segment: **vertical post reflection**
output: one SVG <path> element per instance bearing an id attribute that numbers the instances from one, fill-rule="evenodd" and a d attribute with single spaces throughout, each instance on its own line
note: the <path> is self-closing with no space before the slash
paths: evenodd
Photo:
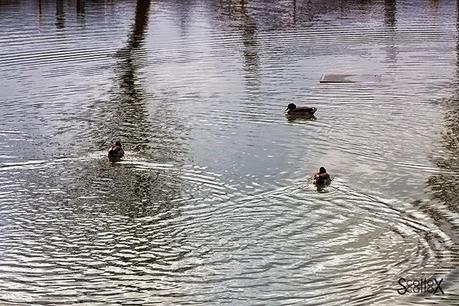
<path id="1" fill-rule="evenodd" d="M 293 0 L 293 22 L 295 25 L 296 21 L 296 17 L 297 11 L 296 13 L 297 5 L 296 0 Z"/>
<path id="2" fill-rule="evenodd" d="M 148 19 L 151 0 L 137 0 L 134 21 L 128 38 L 126 47 L 121 49 L 118 53 L 117 71 L 120 91 L 118 95 L 115 99 L 118 103 L 112 110 L 117 112 L 113 117 L 111 132 L 115 135 L 122 133 L 131 142 L 146 148 L 151 130 L 145 108 L 144 93 L 142 86 L 138 82 L 139 79 L 138 74 L 138 60 L 142 53 L 140 50 L 148 23 Z M 119 132 L 119 128 L 125 124 L 129 124 L 129 128 Z M 119 139 L 119 136 L 114 137 Z"/>
<path id="3" fill-rule="evenodd" d="M 79 17 L 83 17 L 85 14 L 85 0 L 77 0 L 76 4 L 77 14 Z"/>
<path id="4" fill-rule="evenodd" d="M 42 0 L 38 0 L 38 8 L 37 17 L 39 25 L 41 25 L 42 17 L 43 17 L 42 12 Z"/>
<path id="5" fill-rule="evenodd" d="M 65 25 L 65 17 L 64 4 L 64 0 L 56 0 L 56 22 L 55 24 L 58 29 L 63 29 Z"/>
<path id="6" fill-rule="evenodd" d="M 135 20 L 131 34 L 128 43 L 128 47 L 130 50 L 138 48 L 141 43 L 143 42 L 146 28 L 148 23 L 148 18 L 151 4 L 151 0 L 137 0 L 136 11 L 135 16 Z"/>
<path id="7" fill-rule="evenodd" d="M 258 60 L 256 34 L 257 30 L 255 22 L 252 18 L 248 13 L 246 8 L 244 7 L 242 11 L 242 36 L 244 47 L 244 57 L 247 69 L 253 72 L 253 70 L 257 69 L 258 65 Z"/>
<path id="8" fill-rule="evenodd" d="M 307 13 L 307 20 L 308 22 L 312 22 L 314 18 L 314 16 L 313 5 L 312 0 L 308 0 L 306 5 Z"/>
<path id="9" fill-rule="evenodd" d="M 248 12 L 246 7 L 241 8 L 241 25 L 242 39 L 244 47 L 243 51 L 243 55 L 245 62 L 246 78 L 247 86 L 250 92 L 254 91 L 255 87 L 258 87 L 259 83 L 258 72 L 259 64 L 258 51 L 257 49 L 258 45 L 256 36 L 257 32 L 257 27 L 255 22 Z"/>
<path id="10" fill-rule="evenodd" d="M 384 3 L 384 18 L 386 26 L 391 29 L 395 29 L 396 27 L 396 0 L 385 0 Z"/>
<path id="11" fill-rule="evenodd" d="M 387 30 L 388 40 L 386 49 L 387 59 L 389 63 L 397 63 L 397 51 L 395 39 L 396 33 L 396 26 L 397 28 L 396 19 L 396 0 L 384 0 L 384 20 Z"/>

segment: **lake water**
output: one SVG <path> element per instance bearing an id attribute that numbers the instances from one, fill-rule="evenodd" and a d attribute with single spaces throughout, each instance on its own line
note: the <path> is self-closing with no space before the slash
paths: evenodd
<path id="1" fill-rule="evenodd" d="M 368 1 L 157 0 L 117 1 L 62 0 L 24 1 L 0 0 L 0 304 L 143 304 L 374 305 L 457 305 L 459 298 L 458 220 L 459 184 L 459 107 L 458 8 L 455 1 L 388 0 Z M 399 294 L 400 279 L 442 278 L 441 287 L 445 294 Z M 349 84 L 319 84 L 323 73 L 380 74 L 381 81 Z M 317 107 L 316 120 L 287 120 L 282 112 L 289 102 Z M 318 192 L 311 183 L 311 175 L 324 165 L 335 179 L 326 192 Z M 123 161 L 111 165 L 105 154 L 113 140 L 121 140 L 127 153 Z"/>

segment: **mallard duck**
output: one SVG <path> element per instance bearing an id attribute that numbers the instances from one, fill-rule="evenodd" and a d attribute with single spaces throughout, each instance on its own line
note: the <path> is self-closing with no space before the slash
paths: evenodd
<path id="1" fill-rule="evenodd" d="M 293 103 L 289 103 L 285 111 L 288 116 L 308 117 L 313 117 L 317 109 L 314 107 L 308 107 L 306 106 L 302 107 L 298 107 Z"/>
<path id="2" fill-rule="evenodd" d="M 111 162 L 119 161 L 124 155 L 124 151 L 123 149 L 120 141 L 116 141 L 115 143 L 109 151 L 108 153 L 108 157 Z"/>
<path id="3" fill-rule="evenodd" d="M 330 185 L 331 181 L 331 178 L 324 167 L 320 167 L 319 172 L 314 175 L 314 184 L 318 187 L 322 187 Z"/>

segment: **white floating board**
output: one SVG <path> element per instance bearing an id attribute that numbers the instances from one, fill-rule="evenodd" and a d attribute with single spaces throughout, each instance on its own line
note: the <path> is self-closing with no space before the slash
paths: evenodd
<path id="1" fill-rule="evenodd" d="M 320 83 L 359 83 L 380 82 L 381 80 L 381 75 L 367 74 L 355 75 L 357 74 L 323 74 L 320 80 Z"/>

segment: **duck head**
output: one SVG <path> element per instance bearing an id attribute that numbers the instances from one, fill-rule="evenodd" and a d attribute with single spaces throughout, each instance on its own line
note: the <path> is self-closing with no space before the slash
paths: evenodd
<path id="1" fill-rule="evenodd" d="M 286 111 L 296 109 L 296 105 L 294 103 L 290 103 L 290 105 L 289 103 L 286 109 Z"/>
<path id="2" fill-rule="evenodd" d="M 319 172 L 321 174 L 326 173 L 326 169 L 324 167 L 320 167 Z"/>

